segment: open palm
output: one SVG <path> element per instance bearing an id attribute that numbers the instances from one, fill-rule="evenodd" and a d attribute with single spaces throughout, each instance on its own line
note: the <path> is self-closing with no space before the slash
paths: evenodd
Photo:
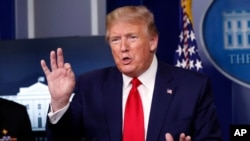
<path id="1" fill-rule="evenodd" d="M 61 108 L 66 105 L 69 101 L 69 99 L 74 89 L 75 85 L 75 77 L 74 73 L 71 68 L 71 65 L 68 63 L 64 63 L 64 61 L 63 52 L 61 48 L 59 48 L 58 47 L 57 52 L 53 51 L 51 51 L 50 55 L 50 59 L 51 71 L 48 67 L 45 61 L 43 60 L 41 60 L 41 66 L 45 74 L 48 84 L 49 89 L 51 96 L 51 105 L 53 106 L 53 110 L 55 110 L 55 111 Z"/>

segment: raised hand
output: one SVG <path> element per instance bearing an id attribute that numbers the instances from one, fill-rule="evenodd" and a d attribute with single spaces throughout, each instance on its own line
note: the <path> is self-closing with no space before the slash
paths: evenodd
<path id="1" fill-rule="evenodd" d="M 179 141 L 191 141 L 191 137 L 189 136 L 187 136 L 183 133 L 181 133 L 179 139 Z M 171 134 L 170 133 L 166 133 L 165 136 L 166 141 L 174 141 L 174 140 Z"/>
<path id="2" fill-rule="evenodd" d="M 61 48 L 58 48 L 56 52 L 51 50 L 50 55 L 50 59 L 51 71 L 48 67 L 45 61 L 41 59 L 41 66 L 46 77 L 48 84 L 49 89 L 51 96 L 51 104 L 54 112 L 64 107 L 69 101 L 70 97 L 73 92 L 75 85 L 75 76 L 70 64 L 69 63 L 65 63 L 64 60 L 63 52 Z"/>

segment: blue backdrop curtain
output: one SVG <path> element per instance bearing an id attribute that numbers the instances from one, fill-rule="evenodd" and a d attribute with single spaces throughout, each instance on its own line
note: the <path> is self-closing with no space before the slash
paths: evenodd
<path id="1" fill-rule="evenodd" d="M 0 0 L 0 40 L 4 40 L 15 39 L 15 0 Z"/>

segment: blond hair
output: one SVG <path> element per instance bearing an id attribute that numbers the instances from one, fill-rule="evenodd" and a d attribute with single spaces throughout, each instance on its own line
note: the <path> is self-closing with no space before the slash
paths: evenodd
<path id="1" fill-rule="evenodd" d="M 155 24 L 154 20 L 154 16 L 150 10 L 144 6 L 126 6 L 115 9 L 106 16 L 106 40 L 108 40 L 109 36 L 109 28 L 117 21 L 121 21 L 128 22 L 133 24 L 137 24 L 142 23 L 146 25 L 148 33 L 152 36 L 154 36 L 158 35 L 158 31 Z"/>

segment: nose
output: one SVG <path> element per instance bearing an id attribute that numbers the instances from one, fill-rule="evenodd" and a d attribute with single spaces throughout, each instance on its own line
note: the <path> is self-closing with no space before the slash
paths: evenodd
<path id="1" fill-rule="evenodd" d="M 125 52 L 129 50 L 129 47 L 127 41 L 124 39 L 122 39 L 121 43 L 121 47 L 120 48 L 121 52 Z"/>

